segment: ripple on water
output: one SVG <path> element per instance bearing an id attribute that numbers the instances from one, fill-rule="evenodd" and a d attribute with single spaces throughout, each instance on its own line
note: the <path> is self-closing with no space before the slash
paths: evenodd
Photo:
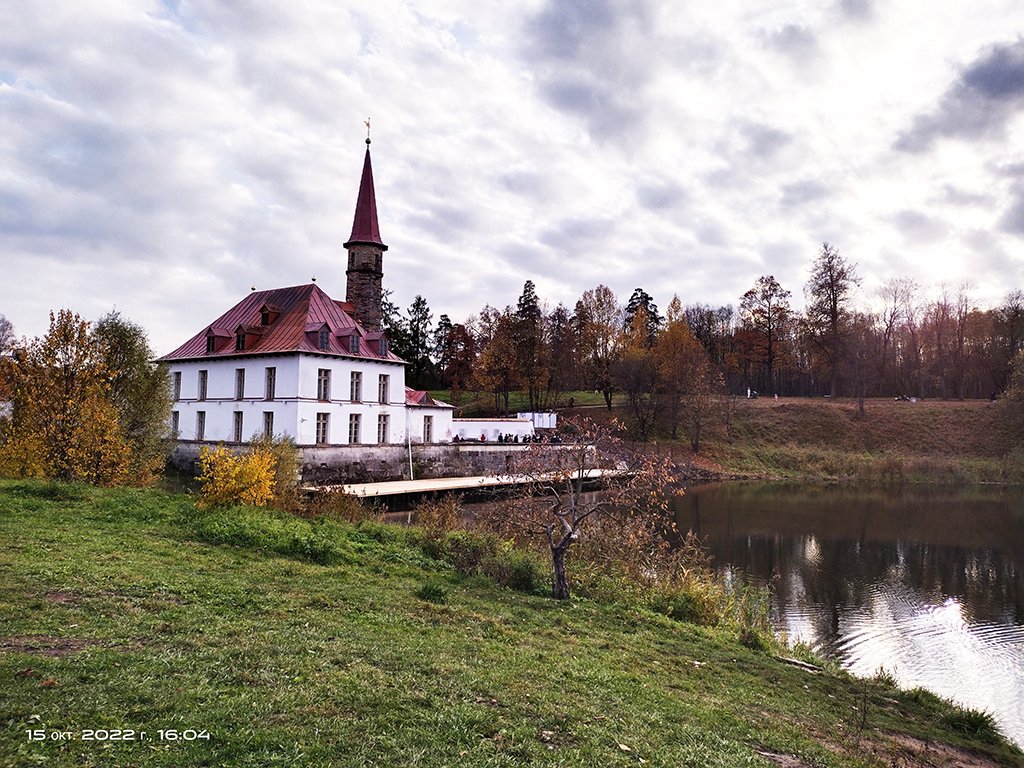
<path id="1" fill-rule="evenodd" d="M 903 688 L 924 687 L 965 706 L 991 711 L 1006 734 L 1024 745 L 1024 628 L 1019 625 L 968 621 L 960 603 L 951 598 L 938 603 L 930 602 L 901 584 L 873 585 L 863 602 L 856 609 L 839 611 L 837 633 L 828 639 L 819 637 L 815 645 L 819 652 L 837 659 L 854 674 L 870 676 L 882 669 L 892 674 Z M 803 626 L 821 624 L 821 617 L 814 614 L 815 605 L 804 605 L 794 615 L 787 611 L 783 622 Z"/>

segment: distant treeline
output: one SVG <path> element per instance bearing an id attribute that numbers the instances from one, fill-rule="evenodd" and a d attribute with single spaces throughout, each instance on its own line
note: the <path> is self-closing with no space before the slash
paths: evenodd
<path id="1" fill-rule="evenodd" d="M 790 306 L 791 292 L 770 275 L 760 276 L 734 307 L 682 302 L 675 296 L 663 316 L 649 293 L 638 287 L 624 304 L 603 284 L 584 292 L 573 307 L 548 305 L 537 296 L 533 282 L 527 281 L 516 304 L 500 310 L 489 305 L 459 324 L 442 314 L 435 326 L 426 300 L 418 295 L 405 313 L 385 300 L 385 325 L 395 351 L 410 362 L 408 378 L 412 386 L 492 393 L 498 410 L 507 405 L 509 391 L 526 392 L 532 409 L 550 407 L 571 390 L 602 390 L 610 402 L 611 393 L 673 388 L 664 358 L 667 333 L 685 346 L 685 335 L 697 340 L 712 373 L 730 393 L 745 394 L 748 388 L 763 395 L 976 398 L 1002 393 L 1007 386 L 1013 357 L 1024 345 L 1024 290 L 1011 290 L 997 307 L 978 307 L 970 283 L 928 291 L 908 278 L 890 278 L 873 297 L 854 296 L 861 281 L 856 267 L 826 242 L 813 261 L 811 278 L 803 288 L 807 308 L 799 313 Z M 674 373 L 683 374 L 700 363 L 690 360 Z"/>

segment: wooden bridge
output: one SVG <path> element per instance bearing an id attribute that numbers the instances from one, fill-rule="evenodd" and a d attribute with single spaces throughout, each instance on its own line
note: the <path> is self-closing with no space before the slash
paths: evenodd
<path id="1" fill-rule="evenodd" d="M 397 509 L 422 496 L 453 493 L 471 496 L 495 493 L 522 485 L 538 482 L 539 478 L 525 475 L 489 475 L 480 476 L 437 478 L 338 485 L 304 486 L 303 490 L 310 492 L 338 492 L 368 500 L 379 500 L 391 509 Z M 623 470 L 611 469 L 586 469 L 584 473 L 584 482 L 596 482 L 604 478 L 622 474 Z"/>

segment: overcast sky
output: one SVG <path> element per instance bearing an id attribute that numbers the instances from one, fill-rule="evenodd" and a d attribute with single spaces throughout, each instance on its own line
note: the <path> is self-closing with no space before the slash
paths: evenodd
<path id="1" fill-rule="evenodd" d="M 636 286 L 647 290 L 663 310 L 675 292 L 687 303 L 735 304 L 760 275 L 774 274 L 800 306 L 809 267 L 823 240 L 860 266 L 863 305 L 889 276 L 912 276 L 927 289 L 971 279 L 976 303 L 990 307 L 1024 284 L 1024 7 L 1020 0 L 847 0 L 808 2 L 598 0 L 486 3 L 469 0 L 338 2 L 331 0 L 162 0 L 37 0 L 0 5 L 0 310 L 23 336 L 45 333 L 49 309 L 68 307 L 93 320 L 114 307 L 147 329 L 157 353 L 166 353 L 209 323 L 250 291 L 317 281 L 334 298 L 345 298 L 345 242 L 351 230 L 368 117 L 372 117 L 372 154 L 385 258 L 385 285 L 403 308 L 421 293 L 435 313 L 461 320 L 484 305 L 513 305 L 527 279 L 535 280 L 540 297 L 572 306 L 583 291 L 604 282 L 624 301 Z"/>

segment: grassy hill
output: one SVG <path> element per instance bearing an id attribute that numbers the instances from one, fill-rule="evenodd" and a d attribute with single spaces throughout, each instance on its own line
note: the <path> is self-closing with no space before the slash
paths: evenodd
<path id="1" fill-rule="evenodd" d="M 986 401 L 942 401 L 898 402 L 886 399 L 868 400 L 862 417 L 855 401 L 819 399 L 737 400 L 733 416 L 732 443 L 728 442 L 721 430 L 709 441 L 707 454 L 732 472 L 763 476 L 877 482 L 932 482 L 955 483 L 981 482 L 1024 483 L 1024 446 L 1015 445 L 1005 430 L 997 405 Z"/>
<path id="2" fill-rule="evenodd" d="M 662 450 L 671 450 L 674 456 L 717 475 L 768 478 L 884 483 L 899 482 L 960 483 L 1024 483 L 1024 447 L 1007 433 L 998 404 L 982 400 L 898 402 L 887 398 L 866 400 L 863 417 L 855 400 L 819 398 L 736 398 L 731 401 L 731 440 L 724 415 L 705 427 L 701 455 L 693 457 L 684 429 L 674 442 L 659 434 L 652 441 Z M 575 407 L 558 409 L 563 416 L 584 415 L 598 421 L 619 420 L 629 425 L 630 413 L 622 395 L 616 395 L 612 412 L 607 411 L 599 393 L 577 392 L 573 394 Z M 493 411 L 493 397 L 463 396 L 463 408 L 474 413 Z M 522 393 L 513 393 L 512 409 L 528 410 Z M 437 398 L 448 401 L 448 392 L 435 392 Z"/>
<path id="3" fill-rule="evenodd" d="M 778 650 L 754 650 L 738 642 L 734 631 L 680 623 L 634 605 L 577 600 L 564 603 L 498 586 L 486 577 L 462 575 L 444 560 L 429 556 L 421 533 L 388 525 L 300 519 L 252 508 L 198 513 L 187 496 L 140 490 L 104 490 L 45 483 L 0 481 L 0 690 L 0 765 L 93 766 L 682 766 L 1009 766 L 1021 764 L 1021 754 L 995 735 L 988 718 L 953 707 L 922 691 L 897 691 L 885 678 L 857 680 L 831 667 L 811 669 L 777 659 Z"/>

